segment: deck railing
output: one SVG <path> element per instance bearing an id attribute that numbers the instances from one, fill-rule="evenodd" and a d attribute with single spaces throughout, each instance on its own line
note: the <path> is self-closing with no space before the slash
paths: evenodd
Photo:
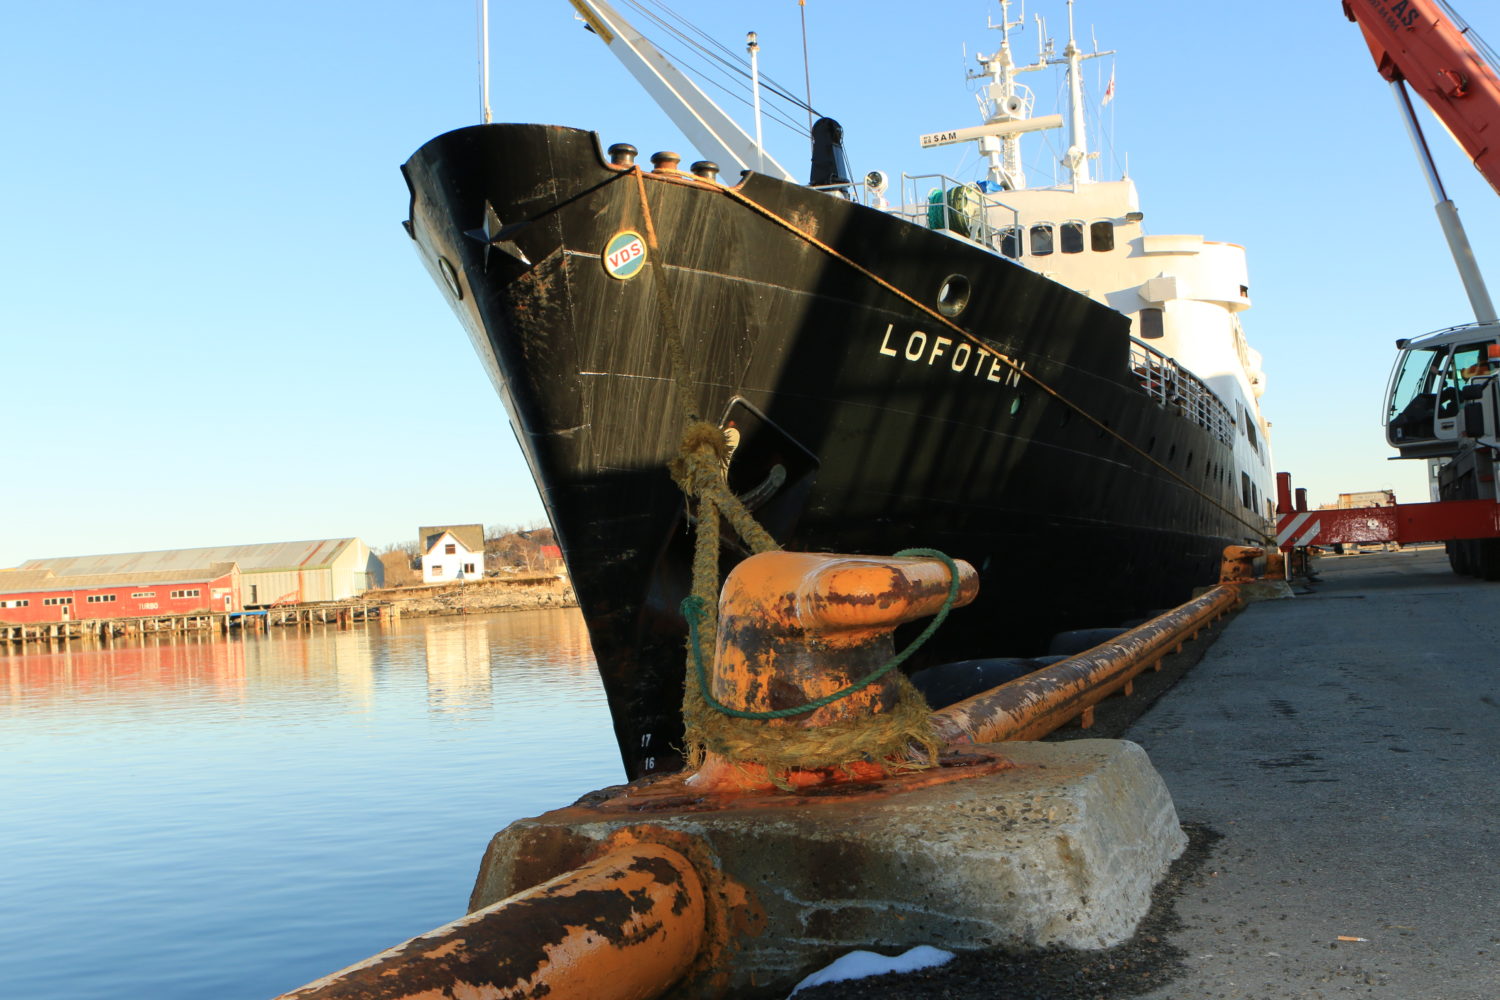
<path id="1" fill-rule="evenodd" d="M 887 204 L 885 191 L 875 191 L 863 182 L 816 186 L 814 189 L 841 196 L 864 205 L 885 211 L 918 226 L 955 235 L 1012 258 L 1019 257 L 1019 242 L 1008 248 L 1002 248 L 1002 240 L 1010 232 L 1012 241 L 1019 241 L 1019 212 L 973 184 L 962 182 L 942 174 L 909 175 L 902 173 L 899 190 L 888 193 L 898 200 L 898 204 Z M 998 229 L 992 222 L 992 216 L 1009 217 L 1010 224 Z"/>
<path id="2" fill-rule="evenodd" d="M 1184 369 L 1174 360 L 1142 341 L 1131 337 L 1130 352 L 1130 367 L 1145 392 L 1160 405 L 1192 420 L 1226 444 L 1233 443 L 1234 421 L 1228 410 L 1216 394 L 1198 378 Z"/>

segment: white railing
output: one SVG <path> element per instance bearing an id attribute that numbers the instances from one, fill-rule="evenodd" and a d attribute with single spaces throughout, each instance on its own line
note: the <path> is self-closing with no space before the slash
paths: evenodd
<path id="1" fill-rule="evenodd" d="M 1001 242 L 1006 230 L 1013 232 L 1016 245 L 1008 257 L 1019 258 L 1022 232 L 1018 211 L 971 183 L 964 183 L 942 174 L 910 175 L 903 173 L 899 190 L 891 192 L 874 192 L 861 182 L 815 186 L 815 190 L 837 195 L 870 207 L 878 208 L 913 224 L 968 239 L 997 253 L 1003 253 Z M 994 210 L 1009 216 L 1011 224 L 998 230 L 990 221 Z M 887 195 L 897 198 L 898 204 L 887 204 Z"/>
<path id="2" fill-rule="evenodd" d="M 1171 358 L 1141 341 L 1131 337 L 1130 350 L 1130 366 L 1142 389 L 1161 406 L 1194 421 L 1226 444 L 1232 444 L 1234 436 L 1232 416 L 1219 398 L 1203 382 L 1180 366 Z"/>

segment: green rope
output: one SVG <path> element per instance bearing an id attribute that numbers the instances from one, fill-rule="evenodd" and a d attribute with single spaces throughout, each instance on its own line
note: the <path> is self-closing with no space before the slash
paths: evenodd
<path id="1" fill-rule="evenodd" d="M 923 556 L 940 559 L 948 568 L 950 576 L 948 593 L 942 605 L 926 628 L 904 649 L 864 678 L 840 690 L 794 707 L 762 711 L 741 710 L 723 704 L 711 692 L 699 636 L 699 620 L 705 611 L 705 599 L 696 593 L 685 598 L 680 606 L 688 625 L 698 685 L 704 702 L 723 714 L 737 718 L 760 720 L 779 719 L 812 712 L 858 692 L 879 680 L 906 660 L 930 639 L 943 622 L 957 599 L 960 587 L 959 571 L 953 559 L 936 549 L 912 548 L 895 552 L 896 557 Z"/>

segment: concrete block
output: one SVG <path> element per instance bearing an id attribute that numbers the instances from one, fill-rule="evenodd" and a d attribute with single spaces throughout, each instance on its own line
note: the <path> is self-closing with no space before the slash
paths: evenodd
<path id="1" fill-rule="evenodd" d="M 923 943 L 952 950 L 1059 945 L 1085 949 L 1107 947 L 1128 938 L 1148 908 L 1153 885 L 1186 844 L 1168 791 L 1140 746 L 1116 740 L 1080 740 L 1055 743 L 1008 743 L 968 748 L 953 771 L 788 794 L 705 800 L 675 776 L 595 793 L 576 805 L 514 823 L 491 840 L 470 905 L 479 908 L 584 863 L 612 838 L 653 839 L 670 844 L 723 873 L 709 889 L 711 952 L 672 997 L 781 995 L 804 975 L 852 948 L 903 949 Z M 966 766 L 975 777 L 954 777 Z"/>

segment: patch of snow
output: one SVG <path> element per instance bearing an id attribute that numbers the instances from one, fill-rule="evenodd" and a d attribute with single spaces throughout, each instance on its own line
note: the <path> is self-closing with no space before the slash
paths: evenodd
<path id="1" fill-rule="evenodd" d="M 793 996 L 802 990 L 823 984 L 900 972 L 907 972 L 943 965 L 954 957 L 953 953 L 926 945 L 919 945 L 898 956 L 887 956 L 867 951 L 857 950 L 842 956 L 827 966 L 809 975 L 800 981 L 789 996 Z"/>

